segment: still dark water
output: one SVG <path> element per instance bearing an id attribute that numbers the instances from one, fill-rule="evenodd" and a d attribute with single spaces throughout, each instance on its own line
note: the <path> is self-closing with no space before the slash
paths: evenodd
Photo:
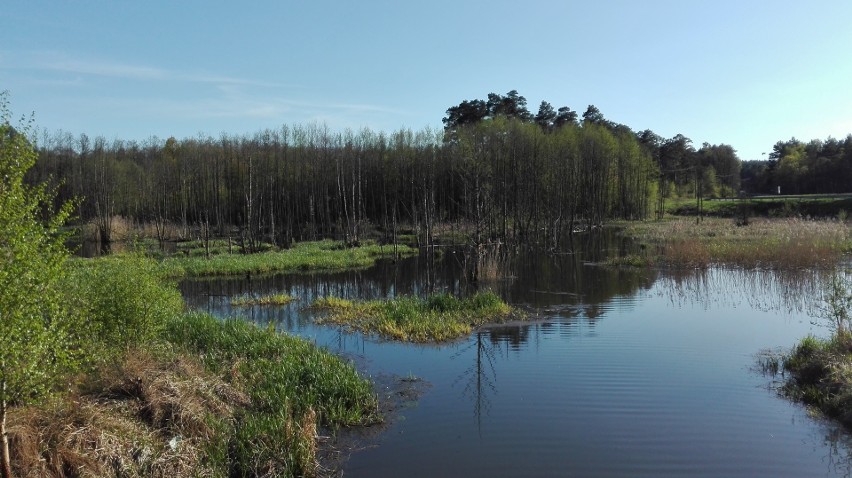
<path id="1" fill-rule="evenodd" d="M 399 418 L 343 464 L 346 477 L 448 476 L 759 477 L 849 476 L 851 467 L 848 435 L 830 423 L 809 416 L 805 409 L 782 398 L 773 389 L 781 378 L 766 376 L 756 369 L 756 355 L 763 350 L 785 348 L 807 334 L 826 335 L 826 329 L 812 325 L 810 312 L 820 279 L 815 273 L 778 274 L 717 269 L 681 272 L 629 269 L 615 270 L 589 264 L 633 246 L 610 233 L 579 238 L 573 254 L 518 253 L 500 266 L 502 277 L 479 285 L 499 292 L 511 304 L 529 309 L 538 319 L 526 325 L 490 327 L 456 343 L 437 347 L 392 343 L 331 327 L 317 327 L 303 307 L 320 295 L 373 298 L 440 290 L 463 294 L 473 288 L 463 280 L 461 253 L 447 252 L 433 262 L 423 257 L 392 263 L 386 261 L 367 271 L 317 275 L 287 275 L 249 280 L 188 281 L 180 285 L 189 305 L 222 316 L 239 314 L 262 324 L 270 323 L 354 360 L 371 376 L 417 376 L 429 384 L 417 403 L 402 410 Z M 232 309 L 228 302 L 232 295 L 284 291 L 300 299 L 285 307 Z"/>

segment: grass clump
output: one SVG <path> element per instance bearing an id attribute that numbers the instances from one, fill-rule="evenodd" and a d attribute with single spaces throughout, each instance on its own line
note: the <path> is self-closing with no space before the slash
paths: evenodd
<path id="1" fill-rule="evenodd" d="M 281 251 L 268 251 L 251 254 L 229 254 L 225 250 L 208 258 L 201 256 L 173 256 L 164 260 L 164 266 L 174 276 L 202 276 L 260 274 L 279 272 L 298 272 L 331 271 L 370 267 L 378 258 L 395 254 L 393 249 L 372 243 L 368 243 L 355 247 L 347 247 L 340 241 L 323 240 L 323 241 L 297 243 L 293 248 Z M 407 255 L 416 254 L 417 250 L 407 246 L 398 246 L 396 253 Z"/>
<path id="2" fill-rule="evenodd" d="M 201 357 L 208 370 L 225 377 L 239 389 L 244 390 L 252 404 L 236 416 L 228 448 L 231 473 L 240 476 L 312 476 L 317 470 L 315 453 L 318 426 L 330 428 L 370 424 L 379 420 L 377 398 L 370 383 L 359 375 L 352 365 L 302 339 L 265 330 L 240 320 L 221 321 L 204 314 L 190 314 L 169 325 L 168 334 L 173 343 Z"/>
<path id="3" fill-rule="evenodd" d="M 500 322 L 512 316 L 522 316 L 491 291 L 478 293 L 469 297 L 460 299 L 448 294 L 436 294 L 423 298 L 407 296 L 386 300 L 379 300 L 359 302 L 331 297 L 317 299 L 311 306 L 315 308 L 328 311 L 327 315 L 318 320 L 322 323 L 342 324 L 366 333 L 374 333 L 389 339 L 413 342 L 442 342 L 456 339 L 470 334 L 473 328 L 488 323 Z"/>
<path id="4" fill-rule="evenodd" d="M 819 308 L 819 317 L 833 332 L 829 339 L 821 339 L 811 336 L 803 338 L 784 360 L 784 369 L 790 372 L 790 378 L 784 386 L 785 392 L 790 396 L 815 407 L 828 416 L 837 419 L 847 427 L 852 428 L 852 327 L 852 284 L 846 276 L 835 274 L 829 282 L 823 301 L 823 306 Z"/>
<path id="5" fill-rule="evenodd" d="M 296 298 L 284 293 L 274 293 L 272 294 L 262 295 L 258 296 L 245 294 L 231 298 L 230 302 L 231 306 L 246 307 L 257 305 L 286 305 L 296 300 Z"/>
<path id="6" fill-rule="evenodd" d="M 232 374 L 236 382 L 251 383 L 249 394 L 258 409 L 273 412 L 284 412 L 285 403 L 295 413 L 302 414 L 311 409 L 316 413 L 320 424 L 349 426 L 370 423 L 375 420 L 376 400 L 369 382 L 360 377 L 353 365 L 303 339 L 259 328 L 247 322 L 235 319 L 220 321 L 205 314 L 188 314 L 168 327 L 167 333 L 172 342 L 203 357 L 204 364 L 214 372 Z"/>
<path id="7" fill-rule="evenodd" d="M 799 400 L 818 409 L 827 416 L 838 420 L 846 426 L 852 428 L 852 336 L 845 334 L 824 340 L 809 336 L 801 340 L 784 362 L 784 367 L 791 375 L 784 387 L 785 393 L 792 398 Z"/>

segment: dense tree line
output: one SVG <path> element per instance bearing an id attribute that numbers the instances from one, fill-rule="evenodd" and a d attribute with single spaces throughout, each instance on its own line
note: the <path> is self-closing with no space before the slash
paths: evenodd
<path id="1" fill-rule="evenodd" d="M 556 243 L 578 227 L 588 227 L 612 218 L 642 219 L 661 209 L 662 198 L 677 196 L 729 196 L 739 191 L 739 160 L 731 146 L 705 144 L 697 151 L 682 134 L 666 140 L 647 130 L 638 133 L 608 119 L 592 104 L 581 115 L 565 106 L 556 109 L 544 100 L 534 115 L 527 108 L 526 99 L 513 90 L 505 95 L 491 93 L 485 100 L 468 100 L 448 109 L 443 131 L 403 129 L 389 134 L 368 130 L 336 132 L 321 124 L 287 125 L 245 136 L 151 139 L 141 142 L 44 132 L 38 140 L 39 161 L 30 174 L 30 181 L 54 181 L 58 188 L 57 203 L 81 197 L 79 219 L 96 224 L 102 239 L 109 240 L 113 217 L 120 216 L 153 226 L 164 237 L 167 225 L 177 225 L 185 236 L 237 235 L 249 251 L 263 241 L 285 247 L 297 240 L 334 237 L 357 243 L 367 231 L 382 231 L 390 241 L 403 225 L 414 228 L 421 242 L 429 243 L 437 224 L 462 223 L 471 226 L 473 243 L 499 239 Z"/>
<path id="2" fill-rule="evenodd" d="M 852 191 L 852 135 L 848 135 L 844 140 L 838 140 L 830 137 L 825 140 L 814 140 L 804 143 L 794 138 L 786 141 L 780 141 L 775 144 L 766 161 L 748 161 L 743 163 L 743 185 L 748 192 L 758 194 L 777 194 L 779 186 L 782 194 L 846 193 Z"/>

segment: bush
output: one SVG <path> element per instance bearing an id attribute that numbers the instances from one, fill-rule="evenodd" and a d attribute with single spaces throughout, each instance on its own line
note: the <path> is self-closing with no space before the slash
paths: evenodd
<path id="1" fill-rule="evenodd" d="M 98 259 L 73 261 L 66 292 L 74 307 L 83 317 L 83 332 L 94 339 L 94 346 L 105 347 L 113 353 L 118 353 L 132 346 L 147 343 L 159 336 L 168 320 L 181 313 L 183 306 L 183 301 L 177 289 L 163 278 L 163 274 L 156 263 L 137 254 L 129 254 Z"/>

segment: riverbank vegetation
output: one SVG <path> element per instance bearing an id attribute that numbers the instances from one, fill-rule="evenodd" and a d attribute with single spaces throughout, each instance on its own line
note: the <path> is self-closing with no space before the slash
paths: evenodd
<path id="1" fill-rule="evenodd" d="M 137 253 L 92 260 L 69 260 L 61 230 L 74 204 L 56 201 L 53 190 L 44 185 L 28 186 L 23 178 L 36 159 L 25 128 L 10 127 L 4 95 L 0 94 L 0 336 L 3 342 L 0 351 L 0 477 L 23 476 L 315 476 L 319 470 L 316 455 L 319 431 L 379 421 L 377 399 L 370 382 L 359 375 L 352 365 L 306 341 L 259 328 L 240 320 L 221 321 L 205 314 L 187 313 L 167 268 Z"/>
<path id="2" fill-rule="evenodd" d="M 731 219 L 707 218 L 699 222 L 693 218 L 678 218 L 661 222 L 625 223 L 625 233 L 638 239 L 644 246 L 641 254 L 612 259 L 613 265 L 666 264 L 674 266 L 705 267 L 712 265 L 732 265 L 748 268 L 783 268 L 834 267 L 843 254 L 852 250 L 852 232 L 845 222 L 834 220 L 808 220 L 795 218 L 781 219 L 754 218 L 748 225 L 739 225 Z"/>
<path id="3" fill-rule="evenodd" d="M 70 310 L 87 317 L 87 328 L 68 346 L 79 352 L 75 373 L 58 377 L 49 399 L 29 406 L 12 401 L 8 427 L 14 476 L 58 475 L 73 469 L 76 474 L 131 476 L 195 476 L 201 475 L 266 476 L 314 476 L 319 470 L 316 456 L 319 431 L 378 422 L 377 399 L 370 382 L 361 377 L 350 364 L 304 340 L 257 327 L 239 319 L 223 321 L 204 314 L 184 312 L 179 296 L 156 263 L 138 256 L 73 261 L 65 284 Z"/>
<path id="4" fill-rule="evenodd" d="M 836 419 L 848 428 L 852 428 L 852 284 L 848 275 L 838 272 L 831 277 L 817 315 L 822 324 L 833 332 L 827 340 L 810 336 L 803 338 L 783 360 L 783 368 L 789 372 L 789 378 L 782 389 L 788 396 L 814 407 L 827 416 Z"/>
<path id="5" fill-rule="evenodd" d="M 460 299 L 448 294 L 436 294 L 423 298 L 407 296 L 384 300 L 364 301 L 354 301 L 333 297 L 318 298 L 311 306 L 329 313 L 317 321 L 321 323 L 344 325 L 366 333 L 376 334 L 388 339 L 415 342 L 443 342 L 457 339 L 469 335 L 474 327 L 490 323 L 498 323 L 512 317 L 523 318 L 525 314 L 512 308 L 492 292 L 482 292 Z"/>

